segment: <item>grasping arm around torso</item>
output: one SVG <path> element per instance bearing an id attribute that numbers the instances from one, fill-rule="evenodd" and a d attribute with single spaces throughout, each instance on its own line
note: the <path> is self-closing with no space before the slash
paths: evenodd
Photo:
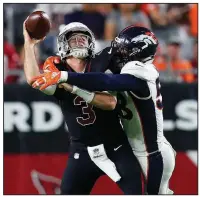
<path id="1" fill-rule="evenodd" d="M 103 110 L 114 110 L 116 106 L 117 102 L 117 100 L 115 96 L 113 96 L 107 92 L 90 92 L 79 88 L 68 84 L 66 83 L 58 85 L 60 88 L 64 88 L 65 90 L 69 92 L 73 92 L 74 90 L 74 94 L 76 94 L 82 98 L 87 102 L 92 105 Z"/>
<path id="2" fill-rule="evenodd" d="M 68 75 L 68 79 L 69 83 L 72 83 L 76 85 L 80 85 L 81 87 L 85 89 L 89 89 L 91 91 L 101 91 L 105 90 L 118 91 L 131 91 L 137 94 L 138 92 L 141 97 L 147 98 L 151 96 L 147 83 L 148 81 L 151 82 L 153 81 L 159 76 L 158 73 L 152 64 L 146 65 L 140 62 L 128 62 L 124 67 L 121 72 L 121 74 L 115 75 L 109 74 L 111 75 L 107 75 L 103 73 L 96 73 L 80 74 L 74 73 Z M 101 93 L 95 93 L 99 95 L 95 97 L 94 97 L 91 104 L 92 104 L 103 109 L 102 106 L 104 106 L 110 101 Z M 110 95 L 114 104 L 113 106 L 116 106 L 117 101 L 112 98 L 115 98 Z"/>

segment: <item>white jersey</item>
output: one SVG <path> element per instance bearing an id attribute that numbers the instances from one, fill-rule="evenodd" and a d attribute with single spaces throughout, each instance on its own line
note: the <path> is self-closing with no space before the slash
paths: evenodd
<path id="1" fill-rule="evenodd" d="M 152 63 L 142 63 L 137 61 L 133 61 L 126 64 L 121 71 L 121 74 L 129 74 L 141 79 L 146 82 L 146 89 L 139 92 L 135 92 L 129 91 L 121 93 L 126 100 L 126 104 L 125 108 L 131 111 L 132 115 L 128 118 L 122 118 L 121 120 L 125 131 L 129 140 L 129 142 L 135 154 L 139 156 L 147 156 L 161 149 L 162 143 L 160 142 L 166 141 L 163 135 L 163 121 L 162 98 L 160 91 L 159 74 Z"/>

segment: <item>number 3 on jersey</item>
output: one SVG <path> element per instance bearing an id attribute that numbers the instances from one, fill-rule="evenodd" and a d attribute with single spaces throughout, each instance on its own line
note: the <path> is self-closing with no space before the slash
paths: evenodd
<path id="1" fill-rule="evenodd" d="M 78 95 L 74 100 L 74 105 L 76 106 L 80 106 L 82 111 L 82 112 L 81 116 L 77 117 L 76 119 L 79 124 L 83 126 L 89 125 L 94 123 L 96 119 L 96 116 L 94 110 L 92 109 L 93 107 L 94 106 L 90 105 L 80 97 Z"/>

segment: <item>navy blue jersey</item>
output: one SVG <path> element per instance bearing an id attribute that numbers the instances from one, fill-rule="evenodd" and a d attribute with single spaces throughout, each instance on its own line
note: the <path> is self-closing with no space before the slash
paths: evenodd
<path id="1" fill-rule="evenodd" d="M 80 97 L 76 95 L 72 94 L 61 88 L 57 88 L 57 89 L 54 95 L 58 100 L 60 105 L 68 127 L 70 135 L 72 141 L 77 141 L 83 143 L 87 145 L 92 146 L 102 143 L 109 145 L 114 144 L 112 145 L 117 145 L 123 142 L 126 138 L 125 134 L 121 126 L 117 112 L 118 111 L 105 111 L 97 108 L 87 103 Z M 98 55 L 94 58 L 89 61 L 86 67 L 86 72 L 104 72 L 107 67 L 105 64 L 109 64 L 109 60 L 110 56 L 106 51 L 104 58 L 98 58 Z M 56 65 L 57 68 L 62 71 L 75 72 L 65 63 L 61 63 Z"/>

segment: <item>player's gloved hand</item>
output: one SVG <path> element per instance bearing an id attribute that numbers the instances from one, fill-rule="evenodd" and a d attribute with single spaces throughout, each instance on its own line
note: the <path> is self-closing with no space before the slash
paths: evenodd
<path id="1" fill-rule="evenodd" d="M 43 69 L 44 73 L 53 72 L 58 72 L 60 71 L 56 68 L 55 64 L 56 64 L 60 63 L 61 59 L 60 61 L 60 57 L 56 56 L 51 56 L 47 58 L 43 66 Z M 41 85 L 44 85 L 45 83 L 45 77 L 41 79 L 43 79 L 44 80 L 39 80 L 39 79 L 35 81 L 32 85 L 32 87 L 37 88 Z"/>
<path id="2" fill-rule="evenodd" d="M 33 88 L 36 88 L 41 87 L 38 89 L 42 90 L 46 89 L 49 86 L 61 83 L 66 82 L 68 77 L 68 72 L 66 71 L 55 71 L 57 70 L 53 71 L 46 72 L 40 75 L 33 78 L 32 77 L 31 83 Z"/>
<path id="3" fill-rule="evenodd" d="M 55 71 L 56 72 L 60 71 L 56 68 L 55 64 L 57 64 L 61 62 L 61 61 L 60 57 L 56 56 L 52 56 L 48 58 L 47 58 L 43 66 L 43 71 L 46 72 L 51 72 L 49 71 L 54 72 Z"/>

